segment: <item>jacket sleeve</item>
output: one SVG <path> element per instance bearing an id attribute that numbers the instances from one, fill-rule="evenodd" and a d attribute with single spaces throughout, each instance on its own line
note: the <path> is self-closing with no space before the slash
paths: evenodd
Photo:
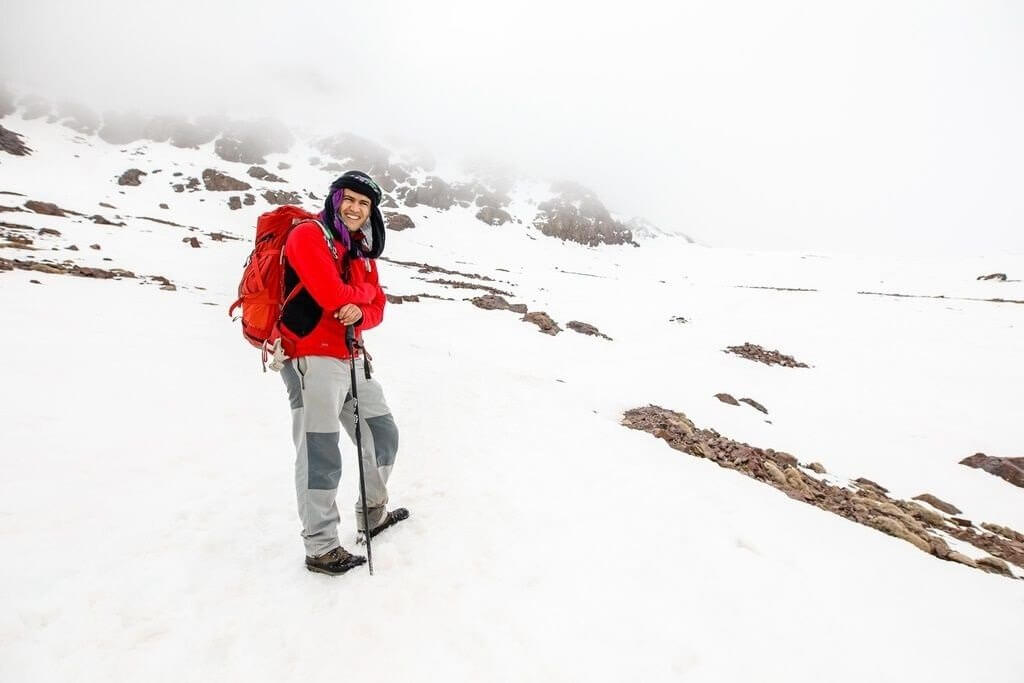
<path id="1" fill-rule="evenodd" d="M 306 223 L 295 228 L 288 237 L 285 247 L 285 255 L 303 285 L 319 306 L 328 312 L 332 312 L 347 304 L 367 305 L 373 301 L 379 289 L 370 283 L 362 283 L 355 285 L 348 285 L 342 281 L 337 263 L 328 249 L 322 229 L 316 223 Z"/>
<path id="2" fill-rule="evenodd" d="M 379 284 L 378 273 L 375 262 L 373 265 L 372 281 L 368 281 L 367 284 L 371 284 L 375 289 L 375 296 L 368 304 L 359 306 L 363 316 L 356 326 L 361 332 L 372 328 L 380 324 L 383 318 L 383 313 L 386 302 L 386 296 Z"/>

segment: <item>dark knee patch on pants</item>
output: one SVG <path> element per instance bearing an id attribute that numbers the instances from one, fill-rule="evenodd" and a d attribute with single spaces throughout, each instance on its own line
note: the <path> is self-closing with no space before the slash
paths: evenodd
<path id="1" fill-rule="evenodd" d="M 398 446 L 398 429 L 391 414 L 381 416 L 365 418 L 373 438 L 376 462 L 379 467 L 390 466 L 394 464 Z"/>
<path id="2" fill-rule="evenodd" d="M 308 466 L 307 489 L 329 490 L 336 489 L 340 483 L 342 463 L 339 447 L 339 432 L 322 433 L 306 432 L 306 441 Z"/>

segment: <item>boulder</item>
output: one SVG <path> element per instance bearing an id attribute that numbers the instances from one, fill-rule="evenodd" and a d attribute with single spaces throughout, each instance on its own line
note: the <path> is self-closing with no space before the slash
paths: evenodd
<path id="1" fill-rule="evenodd" d="M 139 169 L 132 168 L 124 171 L 118 179 L 117 183 L 121 186 L 137 186 L 141 185 L 141 177 L 148 174 L 147 173 Z"/>
<path id="2" fill-rule="evenodd" d="M 540 311 L 526 313 L 521 320 L 537 325 L 540 332 L 553 336 L 561 332 L 562 329 L 546 312 Z"/>
<path id="3" fill-rule="evenodd" d="M 395 212 L 384 212 L 384 217 L 387 229 L 398 231 L 415 228 L 414 222 L 408 215 Z"/>
<path id="4" fill-rule="evenodd" d="M 202 177 L 205 188 L 209 191 L 241 191 L 251 189 L 251 185 L 243 181 L 238 180 L 215 170 L 207 168 L 202 172 Z"/>

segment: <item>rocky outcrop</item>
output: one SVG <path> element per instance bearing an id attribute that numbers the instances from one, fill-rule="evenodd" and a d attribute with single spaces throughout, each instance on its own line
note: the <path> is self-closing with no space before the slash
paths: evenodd
<path id="1" fill-rule="evenodd" d="M 436 273 L 460 276 L 465 278 L 486 281 L 495 281 L 491 277 L 473 273 L 467 273 L 423 263 L 416 262 L 402 261 L 385 257 L 380 257 L 380 260 L 394 264 L 418 269 L 418 272 L 422 274 L 431 273 Z"/>
<path id="2" fill-rule="evenodd" d="M 101 120 L 98 114 L 84 105 L 72 102 L 63 102 L 58 105 L 57 115 L 61 124 L 80 133 L 90 135 L 96 133 L 101 124 Z"/>
<path id="3" fill-rule="evenodd" d="M 760 412 L 764 414 L 768 414 L 768 410 L 762 404 L 755 400 L 750 398 L 740 398 L 739 401 L 748 405 L 752 407 Z"/>
<path id="4" fill-rule="evenodd" d="M 527 314 L 527 307 L 522 304 L 511 304 L 501 296 L 493 295 L 489 294 L 471 299 L 471 303 L 476 306 L 485 310 L 509 310 L 516 313 Z"/>
<path id="5" fill-rule="evenodd" d="M 588 323 L 573 320 L 567 323 L 567 328 L 583 335 L 600 337 L 607 340 L 612 341 L 610 337 L 602 333 L 594 326 Z"/>
<path id="6" fill-rule="evenodd" d="M 933 495 L 928 493 L 924 493 L 914 497 L 913 500 L 919 500 L 926 503 L 937 509 L 950 515 L 955 515 L 962 514 L 962 511 L 954 505 L 944 501 Z"/>
<path id="7" fill-rule="evenodd" d="M 398 231 L 415 228 L 415 224 L 412 219 L 408 215 L 396 212 L 384 212 L 383 215 L 387 229 Z"/>
<path id="8" fill-rule="evenodd" d="M 554 336 L 561 332 L 562 328 L 545 312 L 541 311 L 527 312 L 523 317 L 522 320 L 536 325 L 542 333 Z"/>
<path id="9" fill-rule="evenodd" d="M 200 117 L 194 122 L 179 120 L 172 125 L 169 141 L 171 145 L 181 148 L 197 148 L 214 140 L 220 131 L 221 119 L 213 117 Z"/>
<path id="10" fill-rule="evenodd" d="M 215 143 L 215 153 L 223 159 L 227 161 L 249 164 L 266 164 L 265 156 L 272 153 L 282 153 L 288 151 L 293 141 L 292 133 L 280 122 L 273 119 L 265 118 L 253 121 L 230 121 L 225 124 L 224 133 Z"/>
<path id="11" fill-rule="evenodd" d="M 22 135 L 0 125 L 0 151 L 17 156 L 25 156 L 31 154 L 32 150 L 24 144 Z"/>
<path id="12" fill-rule="evenodd" d="M 203 170 L 202 177 L 206 190 L 211 191 L 241 191 L 251 189 L 251 185 L 243 181 L 238 180 L 215 170 L 210 168 Z"/>
<path id="13" fill-rule="evenodd" d="M 282 183 L 286 182 L 284 179 L 274 174 L 259 166 L 253 166 L 248 169 L 247 173 L 251 177 L 268 182 L 273 182 Z"/>
<path id="14" fill-rule="evenodd" d="M 262 193 L 262 197 L 270 204 L 276 205 L 297 204 L 301 204 L 302 200 L 301 196 L 297 193 L 292 191 L 276 190 L 273 191 L 269 190 Z"/>
<path id="15" fill-rule="evenodd" d="M 141 185 L 141 177 L 149 174 L 139 169 L 132 168 L 124 171 L 118 179 L 117 183 L 121 186 L 137 186 Z"/>
<path id="16" fill-rule="evenodd" d="M 973 468 L 977 468 L 999 477 L 1016 486 L 1024 488 L 1024 457 L 1011 458 L 988 456 L 983 453 L 977 453 L 963 460 L 959 463 Z"/>
<path id="17" fill-rule="evenodd" d="M 238 210 L 242 208 L 241 198 L 238 196 L 231 196 L 228 201 L 229 208 L 232 210 Z"/>
<path id="18" fill-rule="evenodd" d="M 714 395 L 718 400 L 729 405 L 739 406 L 739 402 L 731 395 L 727 393 L 719 393 Z"/>
<path id="19" fill-rule="evenodd" d="M 447 183 L 437 176 L 428 176 L 421 185 L 410 189 L 405 195 L 404 202 L 406 206 L 414 207 L 422 204 L 440 210 L 450 209 L 456 202 L 453 190 Z"/>
<path id="20" fill-rule="evenodd" d="M 626 411 L 621 424 L 632 429 L 645 431 L 666 442 L 671 448 L 697 457 L 709 459 L 724 468 L 732 469 L 780 490 L 792 499 L 806 503 L 900 539 L 935 557 L 992 573 L 1013 576 L 1006 562 L 1024 568 L 1024 545 L 1013 538 L 999 533 L 980 533 L 968 521 L 966 526 L 911 501 L 895 499 L 884 493 L 884 487 L 862 478 L 845 486 L 835 486 L 806 472 L 825 471 L 819 462 L 805 468 L 790 454 L 735 441 L 711 429 L 698 428 L 685 414 L 653 405 Z M 994 557 L 985 557 L 975 560 L 951 550 L 943 536 L 952 537 L 970 544 Z"/>
<path id="21" fill-rule="evenodd" d="M 993 273 L 986 275 L 978 276 L 976 279 L 980 281 L 987 281 L 992 280 L 1003 281 L 1003 282 L 1007 281 L 1007 275 L 1004 273 Z"/>
<path id="22" fill-rule="evenodd" d="M 494 226 L 500 226 L 513 220 L 511 215 L 503 209 L 487 206 L 480 209 L 476 214 L 476 218 L 489 225 Z"/>
<path id="23" fill-rule="evenodd" d="M 130 271 L 115 268 L 108 270 L 100 268 L 85 267 L 69 263 L 59 263 L 28 261 L 0 258 L 0 271 L 17 269 L 54 274 L 60 274 L 97 279 L 136 278 L 135 274 Z"/>
<path id="24" fill-rule="evenodd" d="M 472 289 L 485 291 L 496 295 L 513 296 L 510 292 L 486 285 L 474 283 L 469 283 L 447 279 L 433 279 L 428 281 L 429 283 L 442 285 L 458 289 Z"/>
<path id="25" fill-rule="evenodd" d="M 532 224 L 544 234 L 564 240 L 574 241 L 589 246 L 627 244 L 636 245 L 628 228 L 613 219 L 608 211 L 592 192 L 581 186 L 573 183 L 560 183 L 553 187 L 559 194 L 555 197 L 542 203 L 538 207 L 539 213 Z"/>
<path id="26" fill-rule="evenodd" d="M 797 361 L 791 356 L 786 355 L 774 350 L 767 350 L 757 345 L 746 343 L 740 346 L 733 346 L 723 350 L 727 353 L 735 354 L 753 361 L 769 365 L 779 365 L 784 367 L 799 368 L 808 368 L 809 366 Z"/>
<path id="27" fill-rule="evenodd" d="M 34 200 L 30 200 L 24 203 L 25 208 L 38 214 L 60 217 L 69 215 L 82 216 L 83 214 L 67 209 L 60 207 L 56 204 Z"/>

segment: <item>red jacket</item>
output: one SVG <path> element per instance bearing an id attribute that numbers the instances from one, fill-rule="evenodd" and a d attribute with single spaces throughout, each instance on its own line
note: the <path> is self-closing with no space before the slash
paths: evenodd
<path id="1" fill-rule="evenodd" d="M 379 283 L 375 260 L 362 258 L 351 259 L 347 284 L 341 277 L 341 264 L 334 260 L 327 246 L 325 236 L 320 226 L 313 222 L 307 222 L 295 227 L 288 236 L 285 247 L 286 275 L 286 293 L 292 288 L 289 278 L 300 283 L 300 288 L 284 309 L 280 325 L 285 353 L 293 358 L 312 355 L 330 356 L 345 359 L 349 357 L 345 339 L 345 327 L 333 316 L 337 310 L 347 304 L 357 304 L 363 316 L 355 327 L 357 339 L 361 339 L 362 332 L 378 325 L 382 320 L 386 297 Z M 334 243 L 339 257 L 345 253 L 345 246 L 335 238 Z M 360 239 L 357 233 L 352 239 Z"/>

